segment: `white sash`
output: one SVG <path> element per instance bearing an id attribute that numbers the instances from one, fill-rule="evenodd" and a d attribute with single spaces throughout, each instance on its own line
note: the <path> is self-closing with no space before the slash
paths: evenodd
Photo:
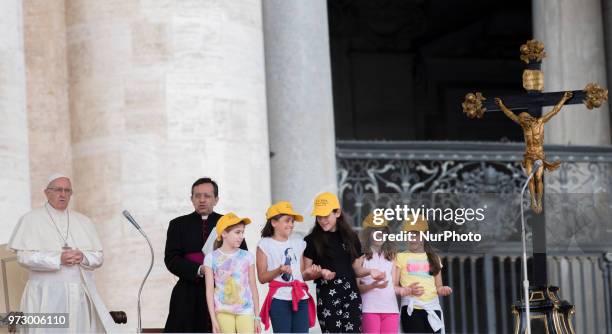
<path id="1" fill-rule="evenodd" d="M 402 306 L 407 306 L 407 313 L 410 317 L 412 315 L 414 307 L 417 306 L 421 308 L 427 312 L 428 316 L 428 321 L 430 325 L 434 332 L 440 330 L 442 334 L 445 334 L 444 319 L 442 310 L 438 298 L 435 298 L 428 302 L 424 302 L 416 298 L 412 297 L 402 297 Z M 439 316 L 433 311 L 440 311 L 440 316 Z"/>

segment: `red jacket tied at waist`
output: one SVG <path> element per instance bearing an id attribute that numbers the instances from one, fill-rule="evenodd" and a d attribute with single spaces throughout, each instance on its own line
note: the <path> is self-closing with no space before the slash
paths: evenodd
<path id="1" fill-rule="evenodd" d="M 291 296 L 292 294 L 292 308 L 295 313 L 298 309 L 298 304 L 305 294 L 309 296 L 308 303 L 309 327 L 313 327 L 315 324 L 316 312 L 314 298 L 309 294 L 307 284 L 301 281 L 293 281 L 289 283 L 285 283 L 274 280 L 269 282 L 269 290 L 265 300 L 262 306 L 260 314 L 261 320 L 264 325 L 266 330 L 269 329 L 270 323 L 270 318 L 269 314 L 273 297 L 277 290 L 282 287 L 291 287 L 292 289 Z"/>

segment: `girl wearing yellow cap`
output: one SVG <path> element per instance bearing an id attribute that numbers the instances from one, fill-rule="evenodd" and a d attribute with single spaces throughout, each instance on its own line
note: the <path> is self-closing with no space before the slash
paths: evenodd
<path id="1" fill-rule="evenodd" d="M 314 326 L 316 315 L 314 300 L 308 291 L 308 287 L 304 282 L 302 275 L 302 254 L 307 244 L 301 239 L 291 237 L 295 221 L 302 222 L 304 218 L 293 210 L 291 203 L 284 201 L 275 204 L 268 208 L 266 215 L 267 221 L 261 233 L 262 238 L 258 245 L 256 258 L 257 262 L 257 271 L 259 280 L 262 284 L 269 283 L 268 293 L 262 307 L 260 315 L 266 330 L 268 329 L 271 321 L 274 332 L 283 333 L 307 333 L 310 327 Z M 306 272 L 313 273 L 313 268 L 309 268 Z"/>
<path id="2" fill-rule="evenodd" d="M 385 279 L 377 281 L 370 277 L 366 277 L 358 280 L 358 284 L 362 299 L 362 323 L 364 333 L 398 333 L 399 321 L 399 312 L 397 301 L 396 293 L 399 294 L 399 289 L 395 289 L 394 282 L 391 281 L 397 270 L 394 264 L 396 254 L 396 250 L 393 243 L 387 240 L 384 241 L 376 234 L 389 233 L 389 229 L 387 220 L 377 225 L 374 221 L 374 215 L 371 213 L 363 220 L 361 237 L 365 258 L 363 263 L 363 267 L 368 268 L 374 268 L 379 270 L 385 274 Z"/>
<path id="3" fill-rule="evenodd" d="M 252 221 L 248 218 L 240 218 L 233 213 L 228 213 L 219 219 L 216 226 L 217 238 L 215 245 L 215 250 L 204 258 L 207 303 L 214 333 L 259 333 L 261 329 L 259 316 L 255 316 L 259 308 L 258 295 L 255 277 L 255 260 L 253 254 L 239 248 L 244 238 L 244 228 Z"/>
<path id="4" fill-rule="evenodd" d="M 428 232 L 428 225 L 425 217 L 419 216 L 416 220 L 412 217 L 408 218 L 404 224 L 404 231 L 411 232 L 406 251 L 397 254 L 395 264 L 398 270 L 393 280 L 398 283 L 401 289 L 401 321 L 403 333 L 445 333 L 442 310 L 437 296 L 449 296 L 452 292 L 452 288 L 443 285 L 441 271 L 442 265 L 440 259 L 431 246 L 422 237 L 422 233 Z M 414 283 L 418 283 L 416 292 Z"/>
<path id="5" fill-rule="evenodd" d="M 312 215 L 316 217 L 316 222 L 310 234 L 305 237 L 306 245 L 304 252 L 304 264 L 306 269 L 314 264 L 321 267 L 320 272 L 312 273 L 304 273 L 304 279 L 314 279 L 317 286 L 317 314 L 322 332 L 360 333 L 362 329 L 361 312 L 361 298 L 356 279 L 370 275 L 374 280 L 384 280 L 384 274 L 376 269 L 362 267 L 363 259 L 359 239 L 348 223 L 344 220 L 338 199 L 333 193 L 322 193 L 315 198 Z"/>

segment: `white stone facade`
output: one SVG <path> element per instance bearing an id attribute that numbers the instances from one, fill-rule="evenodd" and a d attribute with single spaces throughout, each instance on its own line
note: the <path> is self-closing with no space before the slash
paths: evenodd
<path id="1" fill-rule="evenodd" d="M 23 37 L 24 31 L 22 2 L 18 0 L 1 1 L 0 4 L 0 59 L 0 210 L 2 217 L 0 224 L 0 243 L 6 243 L 19 217 L 30 209 L 30 181 L 28 135 L 28 125 L 26 105 L 26 74 L 24 58 L 24 46 Z"/>

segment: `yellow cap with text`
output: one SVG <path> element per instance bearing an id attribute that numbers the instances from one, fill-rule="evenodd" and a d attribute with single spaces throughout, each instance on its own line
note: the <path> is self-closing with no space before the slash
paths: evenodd
<path id="1" fill-rule="evenodd" d="M 325 192 L 320 194 L 315 198 L 313 210 L 311 214 L 313 216 L 328 216 L 332 211 L 340 208 L 340 204 L 337 196 L 329 192 Z"/>

